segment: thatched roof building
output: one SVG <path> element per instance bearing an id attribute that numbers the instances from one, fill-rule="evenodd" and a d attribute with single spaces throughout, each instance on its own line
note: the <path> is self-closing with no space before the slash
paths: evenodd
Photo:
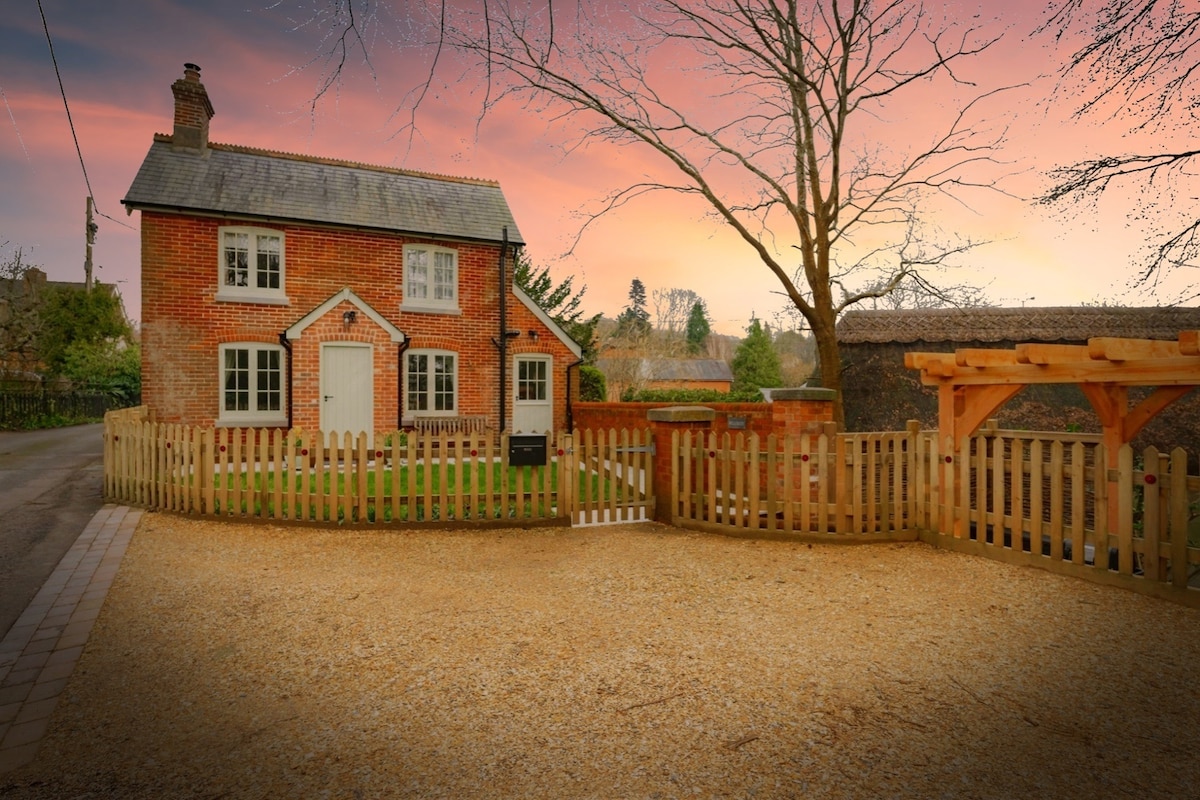
<path id="1" fill-rule="evenodd" d="M 843 381 L 847 428 L 860 431 L 901 429 L 908 419 L 917 419 L 926 427 L 937 427 L 937 391 L 920 383 L 919 372 L 904 368 L 904 352 L 951 352 L 958 348 L 1011 348 L 1026 342 L 1084 344 L 1093 336 L 1175 340 L 1181 330 L 1200 330 L 1200 308 L 1039 307 L 1035 308 L 988 308 L 885 311 L 869 310 L 846 312 L 837 327 L 843 358 Z M 1003 427 L 1028 430 L 1079 430 L 1099 432 L 1100 425 L 1087 401 L 1075 385 L 1028 386 L 996 414 Z M 1200 392 L 1193 392 L 1156 417 L 1133 443 L 1136 449 L 1152 444 L 1159 448 L 1184 447 L 1194 456 L 1200 453 Z"/>
<path id="2" fill-rule="evenodd" d="M 848 311 L 837 325 L 838 340 L 843 344 L 938 343 L 946 342 L 955 344 L 969 342 L 989 344 L 1005 342 L 1086 343 L 1087 339 L 1098 336 L 1174 340 L 1181 330 L 1200 329 L 1200 308 L 1045 307 L 1041 308 L 965 308 L 885 311 L 875 310 Z"/>

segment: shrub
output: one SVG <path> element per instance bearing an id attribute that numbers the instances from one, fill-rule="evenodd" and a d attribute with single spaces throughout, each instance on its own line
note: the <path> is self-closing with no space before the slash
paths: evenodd
<path id="1" fill-rule="evenodd" d="M 661 402 L 686 403 L 764 402 L 764 398 L 758 390 L 733 391 L 726 393 L 711 389 L 649 389 L 635 390 L 631 388 L 622 393 L 621 402 Z"/>
<path id="2" fill-rule="evenodd" d="M 589 365 L 582 365 L 579 371 L 580 386 L 579 390 L 580 400 L 587 402 L 601 402 L 607 399 L 606 381 L 604 375 L 597 367 Z"/>

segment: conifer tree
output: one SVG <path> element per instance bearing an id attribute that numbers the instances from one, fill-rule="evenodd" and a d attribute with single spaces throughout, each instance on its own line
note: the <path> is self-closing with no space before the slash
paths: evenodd
<path id="1" fill-rule="evenodd" d="M 769 332 L 757 318 L 753 318 L 747 329 L 747 336 L 742 342 L 735 353 L 731 366 L 734 377 L 732 392 L 753 391 L 763 388 L 779 387 L 782 382 L 782 371 L 779 357 L 772 344 Z"/>
<path id="2" fill-rule="evenodd" d="M 703 351 L 707 338 L 711 332 L 711 328 L 705 306 L 702 300 L 697 300 L 692 307 L 687 323 L 685 336 L 689 353 L 696 355 Z"/>

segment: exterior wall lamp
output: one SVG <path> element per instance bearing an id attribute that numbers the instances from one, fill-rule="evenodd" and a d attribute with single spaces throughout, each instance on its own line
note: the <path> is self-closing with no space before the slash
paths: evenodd
<path id="1" fill-rule="evenodd" d="M 530 339 L 534 341 L 538 341 L 538 331 L 531 329 L 527 333 Z"/>
<path id="2" fill-rule="evenodd" d="M 356 310 L 348 310 L 343 312 L 343 325 L 349 326 L 357 321 L 357 314 Z"/>

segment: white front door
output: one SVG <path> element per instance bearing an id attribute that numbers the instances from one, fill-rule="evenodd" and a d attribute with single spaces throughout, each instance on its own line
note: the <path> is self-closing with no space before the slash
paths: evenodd
<path id="1" fill-rule="evenodd" d="M 537 354 L 533 355 L 517 355 L 514 359 L 514 382 L 515 395 L 513 411 L 513 433 L 542 433 L 550 431 L 553 425 L 552 356 Z"/>
<path id="2" fill-rule="evenodd" d="M 373 350 L 370 344 L 343 342 L 321 344 L 320 388 L 321 394 L 320 426 L 323 432 L 349 432 L 356 435 L 361 431 L 373 436 Z"/>

